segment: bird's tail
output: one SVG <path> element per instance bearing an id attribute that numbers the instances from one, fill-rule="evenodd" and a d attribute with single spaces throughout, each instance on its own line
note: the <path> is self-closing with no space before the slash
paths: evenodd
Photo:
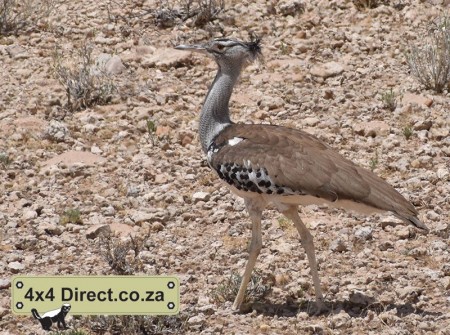
<path id="1" fill-rule="evenodd" d="M 403 215 L 396 212 L 394 212 L 395 215 L 406 222 L 411 224 L 420 229 L 425 233 L 427 233 L 429 232 L 429 228 L 416 217 L 418 216 L 408 215 Z"/>
<path id="2" fill-rule="evenodd" d="M 34 318 L 40 320 L 41 318 L 37 310 L 33 308 L 32 310 L 31 308 L 31 313 L 33 314 Z"/>

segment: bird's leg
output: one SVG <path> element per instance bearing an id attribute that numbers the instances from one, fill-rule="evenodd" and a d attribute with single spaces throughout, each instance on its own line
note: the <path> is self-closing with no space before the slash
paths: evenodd
<path id="1" fill-rule="evenodd" d="M 255 265 L 258 256 L 262 247 L 262 242 L 261 223 L 262 213 L 264 206 L 260 201 L 252 199 L 246 199 L 245 202 L 248 213 L 252 222 L 252 235 L 251 242 L 249 250 L 249 256 L 239 289 L 238 293 L 233 304 L 233 310 L 239 310 L 244 300 L 246 289 L 249 281 L 250 281 L 253 269 Z"/>
<path id="2" fill-rule="evenodd" d="M 283 211 L 284 215 L 291 220 L 292 220 L 301 237 L 301 242 L 306 252 L 308 259 L 309 263 L 314 286 L 315 290 L 317 311 L 319 313 L 326 310 L 326 307 L 323 300 L 323 296 L 319 277 L 318 272 L 316 259 L 315 254 L 315 250 L 313 241 L 313 237 L 298 215 L 298 210 L 297 206 L 291 206 L 287 211 Z"/>

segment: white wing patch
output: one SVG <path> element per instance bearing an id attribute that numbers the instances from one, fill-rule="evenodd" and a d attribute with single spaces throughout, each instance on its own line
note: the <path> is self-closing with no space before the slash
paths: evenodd
<path id="1" fill-rule="evenodd" d="M 233 138 L 228 140 L 228 145 L 233 146 L 237 145 L 239 143 L 244 139 L 239 137 L 235 137 Z"/>

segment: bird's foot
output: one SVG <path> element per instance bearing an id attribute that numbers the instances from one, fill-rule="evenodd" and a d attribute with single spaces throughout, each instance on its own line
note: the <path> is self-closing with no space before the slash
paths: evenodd
<path id="1" fill-rule="evenodd" d="M 324 313 L 330 310 L 329 309 L 328 307 L 327 307 L 322 299 L 317 299 L 315 303 L 314 309 L 313 312 L 314 312 L 313 315 L 317 315 L 316 316 Z"/>
<path id="2" fill-rule="evenodd" d="M 252 304 L 248 303 L 243 303 L 237 304 L 239 303 L 234 302 L 232 309 L 233 313 L 237 314 L 246 313 L 250 312 L 252 309 Z"/>

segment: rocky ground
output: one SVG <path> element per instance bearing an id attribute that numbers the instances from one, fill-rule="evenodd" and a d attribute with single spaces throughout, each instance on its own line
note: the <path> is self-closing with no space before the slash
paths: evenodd
<path id="1" fill-rule="evenodd" d="M 57 8 L 40 21 L 15 35 L 0 36 L 0 239 L 0 333 L 5 334 L 39 334 L 43 332 L 31 317 L 17 317 L 10 313 L 10 276 L 17 274 L 175 274 L 181 279 L 181 315 L 170 322 L 155 318 L 162 328 L 153 333 L 185 334 L 450 334 L 450 223 L 450 93 L 425 90 L 411 74 L 404 53 L 412 46 L 422 44 L 433 20 L 447 10 L 449 1 L 395 1 L 373 8 L 358 8 L 349 0 L 279 1 L 225 1 L 225 10 L 204 26 L 198 15 L 187 19 L 177 11 L 181 6 L 157 1 L 56 1 Z M 316 206 L 302 208 L 302 216 L 314 236 L 321 277 L 330 312 L 317 316 L 312 313 L 314 292 L 305 253 L 291 224 L 275 211 L 267 210 L 263 224 L 263 247 L 257 265 L 261 287 L 272 285 L 271 290 L 256 298 L 246 314 L 232 314 L 222 291 L 232 274 L 244 270 L 251 231 L 242 200 L 233 197 L 208 168 L 200 148 L 197 133 L 199 108 L 217 68 L 210 59 L 173 50 L 175 44 L 205 41 L 218 35 L 248 39 L 248 30 L 262 36 L 264 61 L 246 68 L 232 98 L 231 108 L 235 122 L 271 123 L 303 129 L 323 140 L 348 158 L 382 176 L 418 208 L 421 220 L 431 229 L 427 236 L 387 215 L 367 216 Z M 66 90 L 55 75 L 55 49 L 66 59 L 74 57 L 86 42 L 93 47 L 91 56 L 103 67 L 116 88 L 108 104 L 68 109 Z M 142 241 L 138 257 L 128 252 L 124 267 L 111 267 L 104 254 L 109 242 L 100 235 L 113 232 L 112 249 L 131 234 Z M 88 319 L 68 317 L 69 324 L 90 333 L 104 333 Z M 392 88 L 396 105 L 387 109 L 383 98 Z M 132 333 L 125 327 L 108 333 Z"/>

